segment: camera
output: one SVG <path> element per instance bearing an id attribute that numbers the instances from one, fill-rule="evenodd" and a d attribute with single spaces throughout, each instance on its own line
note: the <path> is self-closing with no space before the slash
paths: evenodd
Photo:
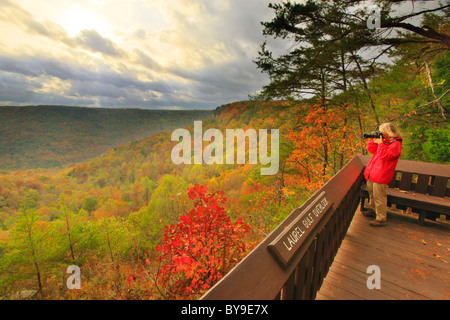
<path id="1" fill-rule="evenodd" d="M 380 131 L 375 131 L 371 133 L 364 133 L 363 136 L 364 139 L 371 138 L 377 139 L 381 138 L 382 135 Z"/>

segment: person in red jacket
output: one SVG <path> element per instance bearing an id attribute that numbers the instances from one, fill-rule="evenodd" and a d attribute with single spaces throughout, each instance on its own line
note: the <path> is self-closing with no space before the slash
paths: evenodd
<path id="1" fill-rule="evenodd" d="M 379 139 L 371 139 L 367 145 L 367 150 L 374 155 L 365 169 L 364 176 L 367 182 L 370 199 L 369 205 L 372 209 L 362 212 L 365 216 L 376 217 L 374 221 L 370 222 L 370 226 L 385 226 L 387 223 L 387 200 L 386 189 L 393 177 L 397 163 L 401 154 L 402 144 L 402 140 L 396 127 L 390 123 L 384 123 L 378 127 L 382 135 Z"/>

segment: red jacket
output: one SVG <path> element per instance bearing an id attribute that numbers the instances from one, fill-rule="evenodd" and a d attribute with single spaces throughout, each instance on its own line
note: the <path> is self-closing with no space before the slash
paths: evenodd
<path id="1" fill-rule="evenodd" d="M 377 144 L 371 140 L 367 145 L 367 150 L 374 155 L 367 166 L 364 175 L 366 179 L 379 184 L 389 184 L 393 177 L 398 160 L 401 154 L 402 145 L 401 138 L 397 137 L 392 139 L 386 140 L 383 143 Z"/>

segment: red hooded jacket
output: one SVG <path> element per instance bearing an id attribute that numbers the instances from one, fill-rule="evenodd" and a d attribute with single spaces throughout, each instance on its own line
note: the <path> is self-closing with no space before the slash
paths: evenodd
<path id="1" fill-rule="evenodd" d="M 367 166 L 364 175 L 366 179 L 379 184 L 389 184 L 393 177 L 398 160 L 401 154 L 402 144 L 400 136 L 385 141 L 377 145 L 374 141 L 369 141 L 367 145 L 367 150 L 374 155 Z"/>

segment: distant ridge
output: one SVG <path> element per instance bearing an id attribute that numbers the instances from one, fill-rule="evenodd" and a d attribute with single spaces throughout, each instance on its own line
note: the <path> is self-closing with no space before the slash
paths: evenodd
<path id="1" fill-rule="evenodd" d="M 51 168 L 69 165 L 88 160 L 99 155 L 104 152 L 122 144 L 141 139 L 161 131 L 172 130 L 176 128 L 191 125 L 194 120 L 205 120 L 213 117 L 213 110 L 150 110 L 133 108 L 127 109 L 116 109 L 49 105 L 41 105 L 37 106 L 0 106 L 0 169 L 18 169 Z"/>

